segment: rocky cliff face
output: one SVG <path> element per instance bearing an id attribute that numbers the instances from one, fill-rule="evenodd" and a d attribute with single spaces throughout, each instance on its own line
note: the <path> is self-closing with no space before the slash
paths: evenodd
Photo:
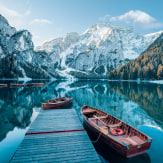
<path id="1" fill-rule="evenodd" d="M 131 27 L 123 27 L 115 26 L 109 23 L 101 23 L 93 25 L 87 29 L 84 33 L 80 35 L 74 32 L 66 34 L 64 37 L 57 38 L 49 42 L 45 42 L 42 46 L 36 47 L 35 52 L 31 34 L 26 30 L 18 31 L 14 28 L 10 26 L 6 19 L 0 15 L 0 78 L 21 78 L 19 77 L 28 78 L 94 78 L 107 78 L 107 73 L 123 64 L 128 60 L 135 58 L 143 51 L 158 37 L 160 33 L 157 33 L 143 36 L 134 33 Z"/>
<path id="2" fill-rule="evenodd" d="M 34 77 L 37 78 L 45 77 L 43 78 L 49 77 L 42 70 L 34 66 L 32 62 L 32 59 L 35 53 L 34 51 L 34 47 L 31 34 L 26 30 L 18 31 L 14 28 L 10 26 L 6 19 L 1 15 L 0 16 L 0 77 L 3 78 L 16 78 L 20 77 L 27 78 L 25 77 L 32 78 Z"/>
<path id="3" fill-rule="evenodd" d="M 52 40 L 53 41 L 46 42 L 41 46 L 40 47 L 36 47 L 36 51 L 32 61 L 35 65 L 44 71 L 47 72 L 50 78 L 64 78 L 68 77 L 68 74 L 59 75 L 61 74 L 59 73 L 63 73 L 64 67 L 61 67 L 61 63 L 60 65 L 62 59 L 60 56 L 61 53 L 65 51 L 71 46 L 78 41 L 79 37 L 78 33 L 73 32 L 67 34 L 63 37 Z M 61 72 L 57 71 L 59 70 L 63 71 Z"/>
<path id="4" fill-rule="evenodd" d="M 0 16 L 0 43 L 1 45 L 0 44 L 1 48 L 2 51 L 3 47 L 1 47 L 7 45 L 8 42 L 11 36 L 16 33 L 16 29 L 13 27 L 12 27 L 9 25 L 7 20 L 1 15 Z"/>
<path id="5" fill-rule="evenodd" d="M 133 32 L 132 27 L 123 27 L 115 26 L 109 23 L 102 23 L 93 25 L 87 29 L 84 33 L 79 36 L 77 34 L 71 33 L 69 37 L 66 41 L 62 38 L 59 38 L 45 43 L 40 47 L 37 48 L 37 54 L 41 50 L 47 53 L 44 57 L 44 61 L 39 58 L 44 56 L 41 56 L 38 55 L 34 61 L 36 63 L 41 61 L 41 65 L 45 67 L 47 71 L 55 76 L 65 77 L 70 78 L 68 77 L 87 78 L 107 78 L 107 73 L 123 64 L 128 60 L 135 58 L 142 52 L 159 36 L 159 32 L 154 34 L 146 35 L 145 36 L 136 34 Z M 48 59 L 48 67 L 46 61 Z"/>
<path id="6" fill-rule="evenodd" d="M 148 79 L 152 80 L 154 79 L 158 79 L 162 80 L 163 78 L 163 32 L 144 52 L 138 57 L 134 60 L 129 62 L 122 66 L 121 66 L 114 70 L 110 72 L 109 73 L 109 78 L 112 79 L 124 79 L 128 80 L 133 79 Z"/>

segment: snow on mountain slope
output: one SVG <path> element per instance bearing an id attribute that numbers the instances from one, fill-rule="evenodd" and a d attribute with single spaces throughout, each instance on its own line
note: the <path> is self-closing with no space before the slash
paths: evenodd
<path id="1" fill-rule="evenodd" d="M 101 23 L 90 26 L 84 33 L 80 34 L 73 32 L 67 34 L 63 37 L 57 38 L 50 41 L 46 42 L 41 46 L 34 48 L 32 40 L 32 35 L 26 30 L 18 31 L 13 27 L 11 27 L 6 19 L 0 14 L 0 78 L 24 78 L 22 77 L 30 78 L 86 78 L 92 79 L 103 78 L 101 79 L 107 78 L 107 74 L 112 70 L 120 66 L 126 62 L 126 59 L 134 59 L 146 49 L 160 34 L 160 33 L 149 34 L 144 36 L 143 35 L 134 33 L 132 27 L 121 27 L 113 25 L 109 23 Z"/>
<path id="2" fill-rule="evenodd" d="M 158 32 L 146 35 L 142 35 L 138 34 L 136 35 L 132 33 L 130 35 L 126 36 L 126 42 L 124 39 L 124 45 L 123 43 L 125 58 L 132 59 L 134 59 L 138 57 L 142 52 L 146 50 L 149 45 L 155 41 L 153 40 L 156 40 L 163 31 L 159 31 L 161 32 Z"/>
<path id="3" fill-rule="evenodd" d="M 36 67 L 33 66 L 32 59 L 35 53 L 34 48 L 34 46 L 32 40 L 32 36 L 29 31 L 25 30 L 18 31 L 17 32 L 15 28 L 10 26 L 7 20 L 0 14 L 0 78 L 45 78 L 49 76 L 41 70 Z"/>
<path id="4" fill-rule="evenodd" d="M 159 36 L 161 32 L 156 33 L 142 36 L 144 35 L 134 33 L 132 27 L 121 27 L 113 25 L 109 23 L 101 23 L 90 26 L 83 34 L 79 35 L 75 33 L 68 34 L 68 39 L 62 39 L 67 37 L 67 35 L 62 38 L 58 38 L 44 44 L 36 49 L 39 51 L 41 50 L 47 52 L 47 57 L 51 57 L 51 62 L 48 63 L 48 68 L 45 61 L 40 64 L 46 66 L 47 70 L 52 71 L 52 67 L 56 67 L 53 72 L 54 76 L 58 75 L 66 77 L 71 77 L 69 76 L 80 78 L 107 78 L 107 73 L 117 67 L 125 63 L 125 59 L 133 59 L 137 57 L 141 53 Z M 38 57 L 34 62 L 37 62 Z"/>
<path id="5" fill-rule="evenodd" d="M 68 33 L 63 37 L 57 38 L 47 42 L 43 43 L 43 45 L 41 46 L 36 47 L 35 51 L 36 49 L 36 51 L 40 50 L 44 50 L 49 53 L 50 52 L 60 53 L 70 46 L 72 44 L 77 41 L 78 41 L 79 37 L 78 33 L 72 32 L 73 33 Z"/>

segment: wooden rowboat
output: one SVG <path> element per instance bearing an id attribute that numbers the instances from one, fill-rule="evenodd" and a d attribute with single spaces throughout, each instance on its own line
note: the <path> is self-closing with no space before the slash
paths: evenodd
<path id="1" fill-rule="evenodd" d="M 64 97 L 60 98 L 49 100 L 45 102 L 42 103 L 42 110 L 54 109 L 63 107 L 71 103 L 73 99 L 72 97 L 70 98 L 69 98 Z"/>
<path id="2" fill-rule="evenodd" d="M 26 87 L 37 86 L 44 86 L 44 83 L 28 83 L 27 82 Z"/>
<path id="3" fill-rule="evenodd" d="M 81 113 L 84 119 L 84 122 L 86 126 L 89 130 L 93 134 L 108 146 L 112 147 L 115 150 L 124 156 L 128 158 L 142 154 L 146 152 L 149 148 L 153 139 L 141 132 L 117 118 L 109 114 L 97 109 L 87 106 L 83 106 L 81 110 Z"/>
<path id="4" fill-rule="evenodd" d="M 25 84 L 20 84 L 12 83 L 11 82 L 10 87 L 25 87 Z"/>
<path id="5" fill-rule="evenodd" d="M 0 84 L 0 87 L 7 87 L 7 84 Z"/>

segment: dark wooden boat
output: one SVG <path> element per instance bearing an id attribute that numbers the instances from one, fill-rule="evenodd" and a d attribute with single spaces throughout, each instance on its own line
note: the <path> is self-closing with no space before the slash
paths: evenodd
<path id="1" fill-rule="evenodd" d="M 54 109 L 60 108 L 65 106 L 71 103 L 73 99 L 72 97 L 70 98 L 69 98 L 64 97 L 60 98 L 49 100 L 45 102 L 42 103 L 42 108 L 43 110 Z"/>
<path id="2" fill-rule="evenodd" d="M 0 84 L 0 87 L 7 87 L 7 84 Z"/>
<path id="3" fill-rule="evenodd" d="M 12 83 L 11 82 L 10 87 L 25 87 L 25 84 L 22 84 Z"/>
<path id="4" fill-rule="evenodd" d="M 89 130 L 93 134 L 108 146 L 112 147 L 115 150 L 124 156 L 128 158 L 142 154 L 146 152 L 149 148 L 153 139 L 139 131 L 133 127 L 113 116 L 100 110 L 87 106 L 83 106 L 81 110 L 81 113 L 84 119 L 84 122 L 86 126 Z"/>
<path id="5" fill-rule="evenodd" d="M 26 87 L 37 86 L 44 86 L 44 83 L 28 83 L 27 82 Z"/>

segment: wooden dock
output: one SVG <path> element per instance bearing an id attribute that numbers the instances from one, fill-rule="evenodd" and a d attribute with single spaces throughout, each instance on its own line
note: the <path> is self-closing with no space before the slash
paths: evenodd
<path id="1" fill-rule="evenodd" d="M 57 109 L 55 110 L 49 110 L 41 111 L 35 121 L 33 122 L 24 139 L 18 148 L 10 162 L 66 162 L 71 162 L 69 163 L 78 162 L 101 162 L 86 132 L 83 127 L 75 110 L 73 109 Z"/>

